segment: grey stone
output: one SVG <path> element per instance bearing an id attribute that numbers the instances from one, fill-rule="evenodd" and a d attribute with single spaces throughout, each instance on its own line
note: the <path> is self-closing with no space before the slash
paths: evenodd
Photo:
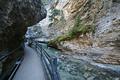
<path id="1" fill-rule="evenodd" d="M 27 27 L 32 25 L 35 24 L 41 20 L 46 17 L 46 11 L 42 3 L 41 4 L 41 0 L 0 0 L 0 51 L 4 49 L 9 48 L 13 49 L 19 46 L 23 39 L 24 34 L 26 33 Z"/>

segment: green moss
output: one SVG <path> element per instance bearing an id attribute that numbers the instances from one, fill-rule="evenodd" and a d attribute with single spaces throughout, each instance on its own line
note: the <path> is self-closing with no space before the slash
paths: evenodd
<path id="1" fill-rule="evenodd" d="M 86 25 L 83 23 L 82 22 L 80 19 L 80 17 L 77 17 L 75 21 L 75 23 L 72 29 L 69 30 L 71 31 L 67 31 L 69 32 L 65 34 L 56 38 L 56 39 L 50 41 L 49 43 L 50 45 L 54 45 L 59 43 L 63 41 L 67 41 L 75 38 L 82 34 L 86 35 L 84 34 L 88 33 L 93 32 L 95 31 L 95 27 L 91 25 Z"/>
<path id="2" fill-rule="evenodd" d="M 54 43 L 56 44 L 62 41 L 64 41 L 68 38 L 67 37 L 66 35 L 61 35 L 63 36 L 60 36 L 55 39 L 50 41 L 49 44 Z"/>
<path id="3" fill-rule="evenodd" d="M 83 23 L 82 22 L 80 19 L 80 17 L 77 17 L 75 23 L 74 27 L 70 30 L 68 34 L 70 34 L 68 35 L 73 37 L 73 38 L 80 35 L 81 34 L 85 34 L 90 32 L 94 32 L 95 31 L 95 27 L 91 25 L 86 25 Z"/>

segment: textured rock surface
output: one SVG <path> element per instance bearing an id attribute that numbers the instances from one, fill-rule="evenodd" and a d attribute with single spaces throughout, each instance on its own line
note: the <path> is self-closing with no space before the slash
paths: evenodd
<path id="1" fill-rule="evenodd" d="M 96 41 L 94 41 L 98 43 L 98 45 L 96 46 L 103 47 L 109 47 L 113 48 L 108 52 L 105 52 L 105 55 L 104 55 L 97 59 L 98 62 L 105 63 L 120 64 L 120 53 L 119 55 L 120 51 L 120 5 L 119 1 L 115 0 L 114 1 L 114 2 L 110 10 L 107 14 L 106 16 L 102 17 L 98 23 L 97 22 L 98 27 L 97 25 L 96 36 Z"/>
<path id="2" fill-rule="evenodd" d="M 40 0 L 0 0 L 0 50 L 2 50 L 8 48 L 12 48 L 12 49 L 17 47 L 19 44 L 20 46 L 20 44 L 27 29 L 27 27 L 37 23 L 39 21 L 46 17 L 46 11 L 43 6 Z"/>
<path id="3" fill-rule="evenodd" d="M 53 31 L 49 32 L 58 36 L 62 34 L 62 35 L 69 31 L 74 25 L 75 21 L 75 18 L 79 16 L 82 21 L 86 25 L 93 25 L 96 27 L 95 32 L 96 33 L 90 34 L 92 33 L 88 33 L 84 35 L 80 35 L 76 40 L 76 38 L 69 41 L 63 41 L 59 44 L 58 42 L 58 48 L 65 50 L 69 50 L 73 51 L 73 53 L 81 54 L 79 57 L 83 56 L 81 55 L 83 54 L 88 57 L 92 59 L 97 62 L 103 63 L 116 64 L 120 64 L 120 42 L 120 1 L 118 0 L 68 0 L 60 0 L 58 4 L 58 5 L 54 8 L 62 11 L 62 14 L 60 14 L 54 17 L 53 23 L 52 26 L 50 25 L 51 30 Z M 63 5 L 61 4 L 64 3 Z"/>
<path id="4" fill-rule="evenodd" d="M 55 49 L 51 48 L 46 45 L 43 44 L 43 48 L 48 52 L 49 52 L 49 55 L 54 56 L 52 55 L 57 56 L 58 60 L 58 72 L 59 70 L 61 80 L 119 80 L 120 78 L 120 65 L 119 67 L 117 66 L 112 67 L 112 65 L 111 65 L 105 64 L 107 65 L 102 64 L 98 65 L 93 63 L 89 63 L 80 59 L 75 58 L 75 55 L 72 54 L 68 55 L 69 54 L 65 55 L 63 51 L 61 54 L 61 52 Z M 77 54 L 76 57 L 79 57 Z M 83 58 L 85 58 L 84 56 Z"/>
<path id="5" fill-rule="evenodd" d="M 56 47 L 64 51 L 70 51 L 69 53 L 69 55 L 71 51 L 71 54 L 80 55 L 79 57 L 85 57 L 89 58 L 94 61 L 107 64 L 107 63 L 112 64 L 116 64 L 116 65 L 120 64 L 120 22 L 120 1 L 118 0 L 56 0 L 56 1 L 49 12 L 51 13 L 47 18 L 47 23 L 49 24 L 45 25 L 46 20 L 42 22 L 43 26 L 41 27 L 46 26 L 47 28 L 44 27 L 44 29 L 43 31 L 47 32 L 49 35 L 50 39 L 53 39 L 53 47 Z M 66 40 L 64 39 L 63 41 L 59 42 L 61 40 L 65 37 L 60 35 L 66 35 L 74 26 L 76 21 L 75 18 L 80 18 L 81 22 L 77 22 L 80 23 L 82 23 L 91 27 L 95 27 L 94 30 L 95 33 L 90 32 L 92 33 L 80 34 L 79 36 L 75 37 L 70 40 Z M 51 14 L 53 19 L 50 22 L 49 17 L 50 16 L 51 16 Z M 58 38 L 58 42 L 56 38 L 56 36 Z M 82 27 L 86 27 L 88 26 L 84 26 Z"/>
<path id="6" fill-rule="evenodd" d="M 58 5 L 54 8 L 60 10 L 61 10 L 61 11 L 60 15 L 55 16 L 55 21 L 54 19 L 53 27 L 55 28 L 54 31 L 51 32 L 54 32 L 56 35 L 56 33 L 60 33 L 62 34 L 67 32 L 74 26 L 75 22 L 75 18 L 79 16 L 83 22 L 87 24 L 85 25 L 91 25 L 98 19 L 102 16 L 104 16 L 107 12 L 107 10 L 111 7 L 112 1 L 113 0 L 93 0 L 95 1 L 91 0 L 59 0 L 59 1 Z M 60 20 L 59 18 L 60 16 Z"/>

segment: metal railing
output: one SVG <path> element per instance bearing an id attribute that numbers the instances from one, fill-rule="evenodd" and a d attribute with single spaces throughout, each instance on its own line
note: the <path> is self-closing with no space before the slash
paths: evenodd
<path id="1" fill-rule="evenodd" d="M 15 62 L 14 64 L 9 71 L 9 72 L 3 75 L 0 75 L 0 80 L 7 80 L 5 79 L 9 80 L 13 80 L 12 79 L 14 76 L 21 63 L 23 59 L 23 55 L 22 57 L 20 57 L 16 60 L 16 64 Z M 20 45 L 20 46 L 12 51 L 8 52 L 10 51 L 4 52 L 5 51 L 1 52 L 0 53 L 1 57 L 0 58 L 0 62 L 4 62 L 5 60 L 6 59 L 11 55 L 17 51 L 18 50 L 22 48 L 23 46 L 24 45 Z"/>
<path id="2" fill-rule="evenodd" d="M 23 59 L 23 57 L 19 57 L 18 59 L 11 70 L 11 72 L 8 78 L 8 80 L 13 80 L 14 76 L 19 68 Z"/>
<path id="3" fill-rule="evenodd" d="M 14 49 L 14 50 L 9 52 L 8 50 L 6 55 L 4 51 L 0 52 L 1 58 L 0 56 L 0 61 L 2 61 L 9 56 L 15 52 L 23 46 L 19 46 L 18 48 Z M 2 55 L 2 53 L 3 53 L 3 54 Z"/>
<path id="4" fill-rule="evenodd" d="M 38 54 L 40 56 L 45 68 L 45 69 L 47 73 L 47 77 L 48 75 L 49 80 L 60 80 L 60 78 L 57 68 L 57 59 L 54 55 L 54 57 L 49 55 L 46 51 L 47 50 L 43 49 L 42 45 L 37 41 L 33 41 L 33 43 L 34 47 Z"/>

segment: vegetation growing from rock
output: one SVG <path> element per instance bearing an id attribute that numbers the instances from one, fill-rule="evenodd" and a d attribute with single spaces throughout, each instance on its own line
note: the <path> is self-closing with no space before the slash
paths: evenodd
<path id="1" fill-rule="evenodd" d="M 95 27 L 92 25 L 87 25 L 84 23 L 82 23 L 81 19 L 80 21 L 80 17 L 77 17 L 75 21 L 74 27 L 70 30 L 68 34 L 72 37 L 73 37 L 73 38 L 82 34 L 90 33 L 91 32 L 95 32 Z"/>
<path id="2" fill-rule="evenodd" d="M 83 34 L 84 35 L 86 35 L 86 33 L 90 33 L 90 32 L 94 33 L 95 31 L 95 26 L 91 25 L 87 25 L 80 20 L 80 17 L 76 17 L 74 26 L 69 30 L 66 34 L 59 36 L 53 40 L 49 41 L 49 45 L 53 45 L 54 46 L 58 43 L 63 42 L 61 41 L 66 41 L 71 40 L 78 37 Z"/>
<path id="3" fill-rule="evenodd" d="M 60 10 L 56 9 L 51 9 L 51 14 L 53 14 L 49 16 L 49 17 L 51 21 L 56 17 L 54 16 L 60 15 Z"/>

